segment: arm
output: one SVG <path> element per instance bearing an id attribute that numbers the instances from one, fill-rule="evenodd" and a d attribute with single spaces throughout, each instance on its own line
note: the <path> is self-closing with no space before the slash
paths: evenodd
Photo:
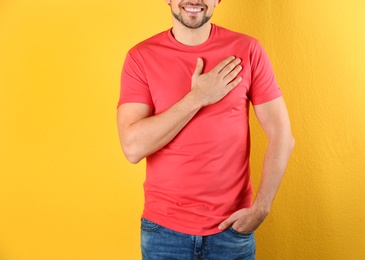
<path id="1" fill-rule="evenodd" d="M 261 224 L 269 213 L 271 206 L 280 184 L 283 176 L 291 153 L 294 146 L 294 140 L 291 133 L 290 122 L 287 110 L 283 98 L 281 97 L 274 100 L 254 107 L 255 112 L 259 122 L 268 138 L 268 143 L 263 164 L 262 177 L 256 197 L 251 208 L 239 210 L 233 214 L 219 226 L 219 229 L 225 229 L 231 226 L 237 231 L 245 233 L 251 233 Z"/>
<path id="2" fill-rule="evenodd" d="M 184 127 L 202 107 L 218 102 L 235 87 L 240 83 L 242 77 L 236 77 L 242 68 L 239 64 L 240 60 L 233 57 L 229 57 L 217 65 L 214 69 L 207 73 L 202 74 L 204 64 L 202 59 L 198 59 L 196 68 L 192 78 L 192 88 L 190 92 L 179 101 L 163 113 L 157 115 L 151 116 L 151 108 L 145 104 L 129 103 L 123 104 L 119 107 L 117 116 L 120 141 L 125 155 L 128 160 L 133 163 L 137 163 L 142 159 L 160 149 L 170 142 Z"/>

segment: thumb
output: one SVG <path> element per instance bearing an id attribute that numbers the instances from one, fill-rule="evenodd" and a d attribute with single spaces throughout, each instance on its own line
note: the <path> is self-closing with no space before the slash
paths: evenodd
<path id="1" fill-rule="evenodd" d="M 197 76 L 201 75 L 203 70 L 204 64 L 203 60 L 200 57 L 199 59 L 198 57 L 196 66 L 193 76 Z"/>
<path id="2" fill-rule="evenodd" d="M 232 215 L 221 223 L 218 227 L 219 230 L 224 230 L 231 226 L 232 226 L 232 224 L 238 220 L 238 216 L 237 218 L 236 214 L 232 214 Z"/>

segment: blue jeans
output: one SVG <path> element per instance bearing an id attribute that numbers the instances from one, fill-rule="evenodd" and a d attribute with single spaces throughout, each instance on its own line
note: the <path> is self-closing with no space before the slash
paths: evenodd
<path id="1" fill-rule="evenodd" d="M 199 236 L 189 235 L 173 231 L 163 227 L 146 219 L 142 219 L 141 224 L 141 242 L 142 256 L 143 260 L 251 260 L 255 259 L 255 242 L 253 234 L 246 234 L 240 233 L 231 228 L 217 234 L 206 236 Z"/>

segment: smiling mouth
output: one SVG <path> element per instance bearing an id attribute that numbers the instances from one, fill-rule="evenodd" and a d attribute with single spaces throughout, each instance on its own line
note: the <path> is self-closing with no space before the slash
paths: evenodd
<path id="1" fill-rule="evenodd" d="M 202 12 L 204 9 L 204 7 L 195 5 L 186 5 L 182 6 L 182 9 L 187 12 L 190 13 L 196 14 Z"/>
<path id="2" fill-rule="evenodd" d="M 197 13 L 203 11 L 204 9 L 200 7 L 183 7 L 184 10 L 188 12 L 195 13 Z"/>

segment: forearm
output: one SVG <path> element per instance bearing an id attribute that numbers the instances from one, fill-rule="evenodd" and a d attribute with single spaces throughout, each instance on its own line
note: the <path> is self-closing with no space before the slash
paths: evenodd
<path id="1" fill-rule="evenodd" d="M 262 176 L 258 191 L 255 199 L 252 207 L 262 212 L 263 215 L 267 215 L 269 213 L 272 203 L 277 192 L 285 172 L 289 159 L 289 158 L 294 146 L 294 140 L 290 133 L 288 133 L 280 137 L 276 137 L 271 140 L 269 138 L 269 143 L 265 155 L 262 171 Z"/>
<path id="2" fill-rule="evenodd" d="M 252 206 L 249 208 L 244 208 L 237 211 L 219 225 L 219 229 L 223 230 L 232 225 L 233 228 L 240 232 L 249 233 L 253 232 L 264 220 L 270 211 L 272 203 L 282 180 L 289 158 L 294 146 L 294 138 L 292 137 L 289 118 L 283 98 L 278 98 L 269 102 L 259 105 L 254 106 L 257 117 L 269 140 L 264 159 L 261 180 L 257 194 Z"/>
<path id="3" fill-rule="evenodd" d="M 132 124 L 123 130 L 122 148 L 128 160 L 133 163 L 137 163 L 142 159 L 160 149 L 170 142 L 185 126 L 194 116 L 198 112 L 201 107 L 200 103 L 194 96 L 189 93 L 179 101 L 167 110 L 160 114 L 148 117 L 147 117 Z"/>

